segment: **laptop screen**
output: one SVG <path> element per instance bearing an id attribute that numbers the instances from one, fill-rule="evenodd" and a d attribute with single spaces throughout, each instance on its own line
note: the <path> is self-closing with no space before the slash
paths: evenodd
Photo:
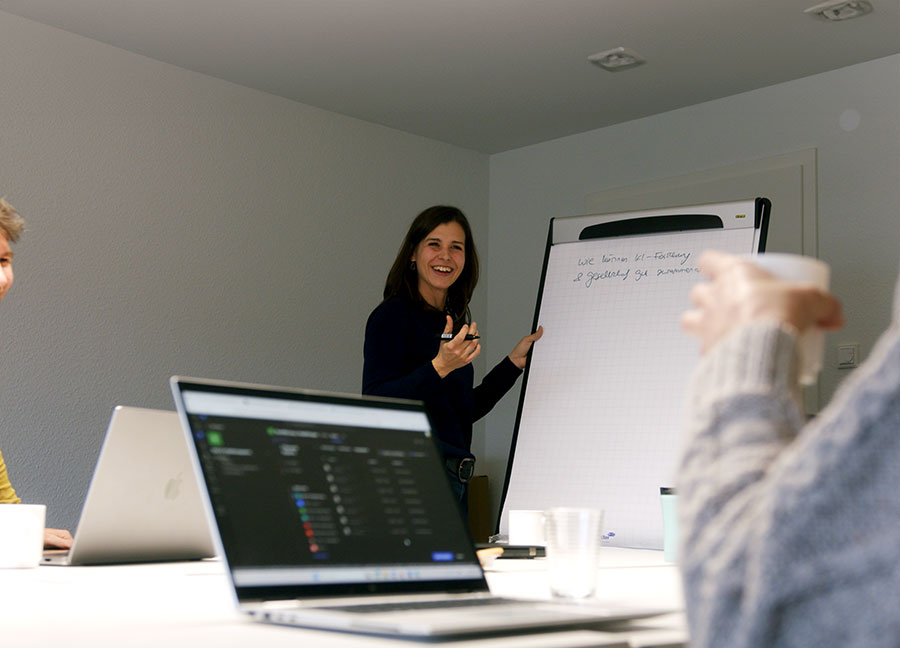
<path id="1" fill-rule="evenodd" d="M 240 599 L 384 592 L 486 589 L 486 584 L 443 468 L 426 413 L 420 403 L 173 378 L 173 387 L 180 411 L 187 422 L 229 569 Z"/>

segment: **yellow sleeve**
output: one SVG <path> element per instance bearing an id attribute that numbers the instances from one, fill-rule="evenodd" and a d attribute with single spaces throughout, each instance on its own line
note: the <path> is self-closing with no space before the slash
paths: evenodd
<path id="1" fill-rule="evenodd" d="M 2 452 L 0 452 L 0 503 L 21 503 L 21 499 L 18 497 L 9 480 L 5 463 L 3 459 Z"/>

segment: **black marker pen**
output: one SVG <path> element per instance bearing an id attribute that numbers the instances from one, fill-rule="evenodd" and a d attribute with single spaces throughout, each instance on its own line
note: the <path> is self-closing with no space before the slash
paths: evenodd
<path id="1" fill-rule="evenodd" d="M 453 339 L 454 335 L 453 333 L 443 333 L 438 336 L 440 340 L 449 340 Z M 481 336 L 468 334 L 465 336 L 465 340 L 475 340 L 480 339 Z"/>

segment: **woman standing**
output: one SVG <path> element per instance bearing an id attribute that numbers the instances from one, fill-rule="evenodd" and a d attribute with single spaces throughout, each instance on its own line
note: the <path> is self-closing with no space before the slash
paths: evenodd
<path id="1" fill-rule="evenodd" d="M 513 385 L 524 368 L 529 350 L 542 334 L 542 328 L 520 340 L 511 353 L 487 374 L 479 386 L 474 387 L 474 373 L 471 363 L 481 352 L 477 326 L 470 316 L 469 303 L 478 279 L 478 259 L 468 220 L 458 208 L 447 206 L 433 206 L 420 213 L 411 225 L 387 278 L 382 302 L 372 313 L 367 322 L 364 353 L 363 394 L 423 400 L 432 420 L 453 490 L 465 509 L 466 486 L 474 473 L 474 457 L 470 451 L 473 423 L 488 413 Z"/>

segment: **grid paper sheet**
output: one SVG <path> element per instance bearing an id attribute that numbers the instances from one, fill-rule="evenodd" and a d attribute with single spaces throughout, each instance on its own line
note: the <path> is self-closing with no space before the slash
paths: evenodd
<path id="1" fill-rule="evenodd" d="M 686 386 L 699 357 L 699 344 L 680 329 L 680 316 L 689 306 L 689 290 L 703 278 L 695 262 L 702 251 L 711 248 L 744 255 L 753 249 L 753 227 L 670 233 L 556 244 L 550 250 L 539 315 L 545 333 L 533 350 L 501 526 L 505 533 L 507 512 L 516 509 L 543 509 L 554 506 L 590 506 L 605 510 L 604 532 L 614 532 L 610 545 L 662 548 L 662 530 L 659 488 L 673 485 L 680 444 Z"/>

